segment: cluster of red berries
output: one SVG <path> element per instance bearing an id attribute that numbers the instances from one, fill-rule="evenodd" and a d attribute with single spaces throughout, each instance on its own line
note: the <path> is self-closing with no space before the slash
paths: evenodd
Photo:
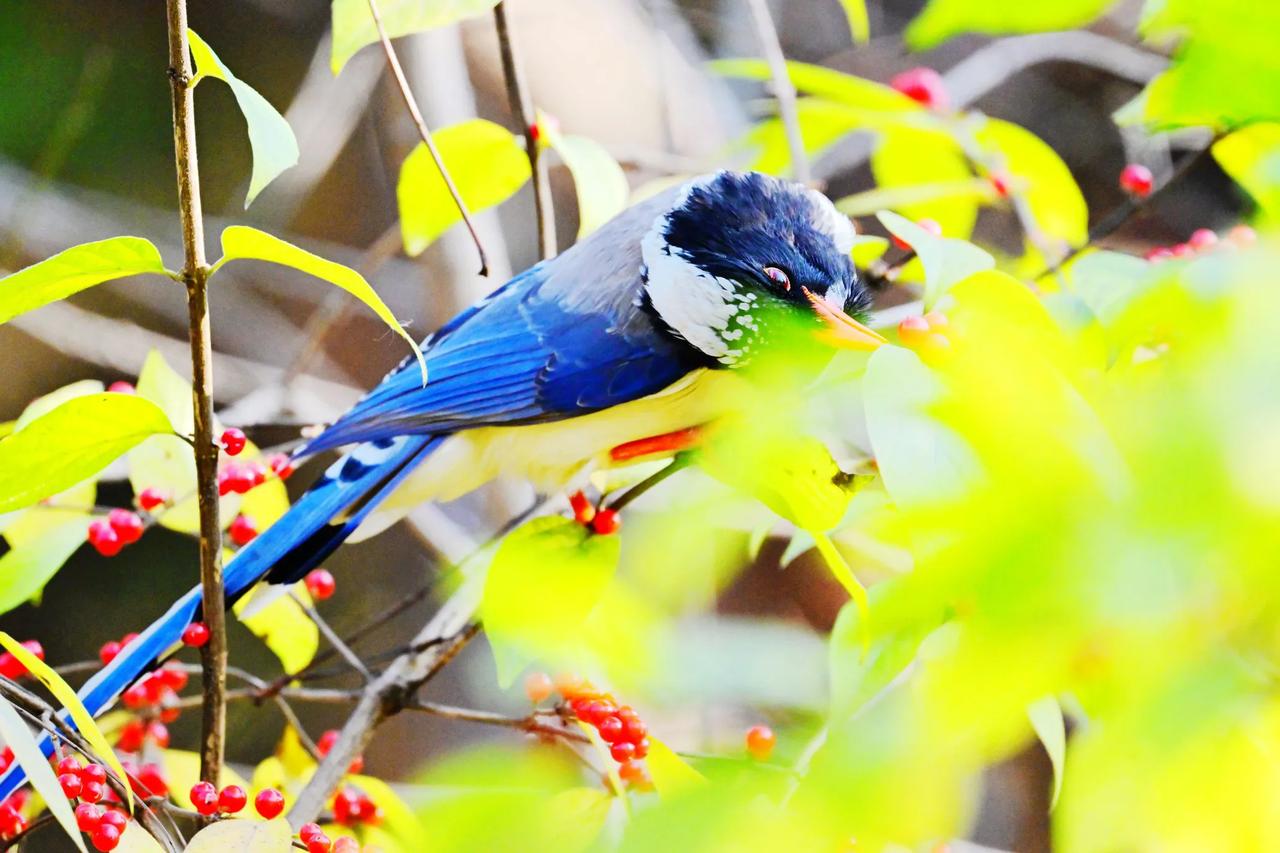
<path id="1" fill-rule="evenodd" d="M 765 761 L 770 757 L 776 742 L 776 736 L 769 726 L 761 725 L 755 725 L 748 730 L 745 737 L 746 748 L 751 757 L 759 761 Z"/>
<path id="2" fill-rule="evenodd" d="M 928 233 L 936 237 L 942 237 L 942 227 L 937 221 L 927 218 L 922 218 L 914 223 L 919 227 Z M 892 241 L 894 246 L 903 251 L 908 251 L 914 249 L 906 241 L 893 234 Z"/>
<path id="3" fill-rule="evenodd" d="M 177 716 L 175 706 L 178 692 L 186 686 L 188 679 L 186 671 L 176 664 L 166 664 L 145 676 L 125 690 L 121 698 L 125 707 L 132 710 L 153 707 L 161 707 L 161 720 L 166 722 Z"/>
<path id="4" fill-rule="evenodd" d="M 128 509 L 116 508 L 111 510 L 106 519 L 99 519 L 90 523 L 87 534 L 87 541 L 103 556 L 112 557 L 120 553 L 123 548 L 138 541 L 145 530 L 145 524 L 138 514 Z"/>
<path id="5" fill-rule="evenodd" d="M 936 356 L 948 350 L 951 345 L 950 335 L 951 331 L 947 316 L 937 311 L 932 311 L 922 315 L 914 315 L 904 318 L 898 325 L 899 342 L 904 346 L 915 351 L 923 357 L 928 358 Z"/>
<path id="6" fill-rule="evenodd" d="M 348 836 L 342 836 L 332 841 L 317 823 L 306 823 L 299 829 L 298 837 L 305 846 L 308 853 L 358 853 L 360 846 L 356 840 Z"/>
<path id="7" fill-rule="evenodd" d="M 926 67 L 916 67 L 899 73 L 890 79 L 890 87 L 928 108 L 939 111 L 946 111 L 949 107 L 949 100 L 942 77 L 936 70 Z"/>
<path id="8" fill-rule="evenodd" d="M 158 508 L 169 504 L 171 500 L 171 496 L 167 493 L 155 487 L 148 487 L 139 492 L 135 499 L 139 508 L 149 513 Z"/>
<path id="9" fill-rule="evenodd" d="M 77 756 L 67 756 L 57 761 L 56 770 L 62 791 L 71 800 L 80 800 L 74 811 L 78 828 L 90 836 L 90 841 L 96 850 L 105 852 L 115 849 L 129 821 L 127 812 L 98 804 L 103 801 L 118 802 L 117 798 L 107 783 L 107 770 L 100 764 L 91 762 L 82 766 Z M 140 796 L 149 796 L 153 785 L 162 793 L 168 791 L 155 764 L 139 768 L 131 762 L 125 767 L 131 786 Z"/>
<path id="10" fill-rule="evenodd" d="M 148 720 L 134 717 L 122 726 L 116 745 L 119 751 L 137 754 L 149 740 L 161 749 L 166 748 L 170 742 L 170 735 L 164 719 Z M 178 715 L 178 708 L 168 708 L 162 712 L 170 721 Z"/>
<path id="11" fill-rule="evenodd" d="M 316 743 L 317 751 L 322 758 L 328 755 L 339 738 L 340 732 L 336 729 L 325 730 Z M 348 773 L 357 774 L 361 773 L 364 767 L 364 757 L 358 755 L 352 761 L 348 768 Z"/>
<path id="12" fill-rule="evenodd" d="M 1158 262 L 1178 258 L 1187 258 L 1222 248 L 1246 248 L 1256 243 L 1257 237 L 1255 230 L 1246 225 L 1238 225 L 1230 229 L 1222 239 L 1213 230 L 1206 228 L 1196 229 L 1186 241 L 1168 246 L 1159 246 L 1148 251 L 1144 256 L 1147 261 Z"/>
<path id="13" fill-rule="evenodd" d="M 28 823 L 22 812 L 30 798 L 30 791 L 24 788 L 17 791 L 0 803 L 0 838 L 10 839 L 28 829 Z M 12 761 L 12 752 L 6 748 L 4 752 L 1 773 Z"/>
<path id="14" fill-rule="evenodd" d="M 269 472 L 281 480 L 287 479 L 294 471 L 292 461 L 287 454 L 276 454 L 267 459 L 265 464 L 256 460 L 244 462 L 229 462 L 220 467 L 218 474 L 218 485 L 220 497 L 231 493 L 244 494 L 266 481 Z"/>
<path id="15" fill-rule="evenodd" d="M 643 761 L 650 749 L 646 725 L 634 709 L 625 705 L 619 706 L 612 695 L 598 690 L 587 681 L 568 674 L 560 676 L 552 683 L 544 673 L 533 673 L 525 680 L 526 693 L 535 704 L 549 698 L 552 687 L 559 691 L 568 707 L 579 721 L 595 728 L 601 739 L 609 745 L 610 757 L 619 764 L 618 776 L 631 787 L 648 788 L 652 784 Z"/>
<path id="16" fill-rule="evenodd" d="M 11 680 L 16 680 L 29 674 L 27 668 L 12 654 L 8 652 L 0 653 L 0 675 Z M 21 646 L 42 662 L 45 658 L 45 652 L 41 644 L 35 640 L 28 640 L 21 643 Z"/>
<path id="17" fill-rule="evenodd" d="M 245 790 L 237 785 L 228 785 L 219 790 L 211 782 L 201 781 L 194 784 L 189 792 L 189 798 L 195 811 L 202 816 L 208 816 L 218 813 L 230 815 L 237 813 L 244 808 L 248 800 Z"/>
<path id="18" fill-rule="evenodd" d="M 586 496 L 581 490 L 570 495 L 569 500 L 576 521 L 600 535 L 610 535 L 615 533 L 621 528 L 621 518 L 617 510 L 608 508 L 598 509 Z"/>
<path id="19" fill-rule="evenodd" d="M 75 817 L 78 829 L 89 835 L 91 843 L 96 850 L 106 853 L 115 849 L 119 844 L 122 835 L 129 822 L 129 816 L 122 809 L 106 807 L 83 800 L 75 809 Z"/>
<path id="20" fill-rule="evenodd" d="M 332 809 L 335 822 L 345 826 L 355 826 L 359 825 L 376 826 L 383 820 L 383 812 L 365 793 L 353 787 L 344 787 L 335 794 L 332 804 Z"/>

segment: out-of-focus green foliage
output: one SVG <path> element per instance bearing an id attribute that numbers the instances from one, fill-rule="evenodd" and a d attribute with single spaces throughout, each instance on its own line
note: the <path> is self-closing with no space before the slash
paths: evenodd
<path id="1" fill-rule="evenodd" d="M 492 8 L 499 0 L 382 0 L 378 4 L 381 19 L 389 37 L 394 38 L 444 26 L 464 18 L 480 14 Z M 377 29 L 367 0 L 332 0 L 331 6 L 333 37 L 331 53 L 331 70 L 337 75 L 353 55 L 363 47 L 379 41 Z"/>
<path id="2" fill-rule="evenodd" d="M 1260 220 L 1269 224 L 1276 222 L 1280 214 L 1280 122 L 1261 122 L 1236 130 L 1214 143 L 1212 153 L 1223 170 L 1251 195 L 1259 209 Z"/>
<path id="3" fill-rule="evenodd" d="M 473 119 L 435 131 L 433 140 L 469 211 L 480 211 L 497 205 L 509 198 L 530 179 L 530 166 L 520 140 L 500 125 L 481 119 Z M 397 186 L 397 195 L 404 249 L 408 256 L 416 256 L 448 229 L 462 221 L 462 217 L 434 160 L 424 144 L 418 143 L 402 164 Z"/>
<path id="4" fill-rule="evenodd" d="M 628 181 L 621 167 L 613 157 L 601 144 L 583 136 L 562 134 L 554 121 L 548 121 L 545 116 L 539 115 L 538 124 L 545 136 L 546 143 L 556 152 L 573 177 L 578 206 L 579 220 L 578 239 L 582 238 L 602 225 L 626 207 L 630 193 Z"/>
<path id="5" fill-rule="evenodd" d="M 852 40 L 856 43 L 862 43 L 868 40 L 870 33 L 868 14 L 865 0 L 841 0 L 841 4 L 849 24 Z"/>
<path id="6" fill-rule="evenodd" d="M 0 322 L 6 322 L 18 315 L 69 296 L 103 282 L 137 274 L 150 273 L 165 274 L 166 270 L 156 247 L 148 241 L 137 237 L 115 237 L 70 248 L 0 280 Z"/>
<path id="7" fill-rule="evenodd" d="M 918 50 L 928 49 L 954 36 L 966 33 L 1003 34 L 1074 28 L 1089 24 L 1114 4 L 1115 0 L 1058 0 L 1054 2 L 994 3 L 981 0 L 929 0 L 923 11 L 908 27 L 904 37 L 911 47 Z"/>

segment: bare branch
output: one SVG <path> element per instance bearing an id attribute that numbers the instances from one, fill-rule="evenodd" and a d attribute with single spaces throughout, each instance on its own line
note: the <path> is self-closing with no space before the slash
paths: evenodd
<path id="1" fill-rule="evenodd" d="M 800 127 L 797 106 L 797 93 L 787 70 L 786 61 L 768 5 L 767 0 L 747 0 L 755 26 L 761 49 L 770 70 L 772 84 L 789 147 L 792 166 L 792 177 L 798 182 L 809 183 L 812 177 Z"/>

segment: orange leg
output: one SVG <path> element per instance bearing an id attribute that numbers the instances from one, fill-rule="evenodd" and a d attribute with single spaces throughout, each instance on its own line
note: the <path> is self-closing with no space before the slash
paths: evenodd
<path id="1" fill-rule="evenodd" d="M 635 440 L 614 447 L 610 452 L 610 457 L 613 462 L 623 462 L 654 455 L 673 453 L 693 447 L 700 443 L 703 435 L 703 427 L 697 426 L 668 433 Z"/>

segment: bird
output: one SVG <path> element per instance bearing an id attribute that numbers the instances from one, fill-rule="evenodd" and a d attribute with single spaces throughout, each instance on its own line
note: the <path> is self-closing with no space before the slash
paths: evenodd
<path id="1" fill-rule="evenodd" d="M 873 350 L 886 340 L 863 323 L 871 298 L 851 259 L 856 230 L 825 196 L 812 188 L 760 173 L 724 170 L 700 177 L 639 202 L 555 257 L 530 267 L 465 310 L 421 342 L 427 376 L 411 355 L 352 408 L 293 451 L 297 460 L 335 449 L 342 453 L 284 515 L 236 553 L 222 570 L 228 606 L 263 582 L 280 587 L 300 580 L 343 543 L 384 529 L 420 502 L 453 500 L 501 474 L 523 477 L 545 491 L 563 487 L 586 470 L 610 464 L 610 449 L 708 424 L 735 403 L 754 367 L 781 349 L 818 368 L 839 348 Z M 111 707 L 125 689 L 180 648 L 182 631 L 201 617 L 201 588 L 197 585 L 84 684 L 78 697 L 94 716 Z M 16 762 L 0 780 L 0 800 L 25 779 Z"/>

